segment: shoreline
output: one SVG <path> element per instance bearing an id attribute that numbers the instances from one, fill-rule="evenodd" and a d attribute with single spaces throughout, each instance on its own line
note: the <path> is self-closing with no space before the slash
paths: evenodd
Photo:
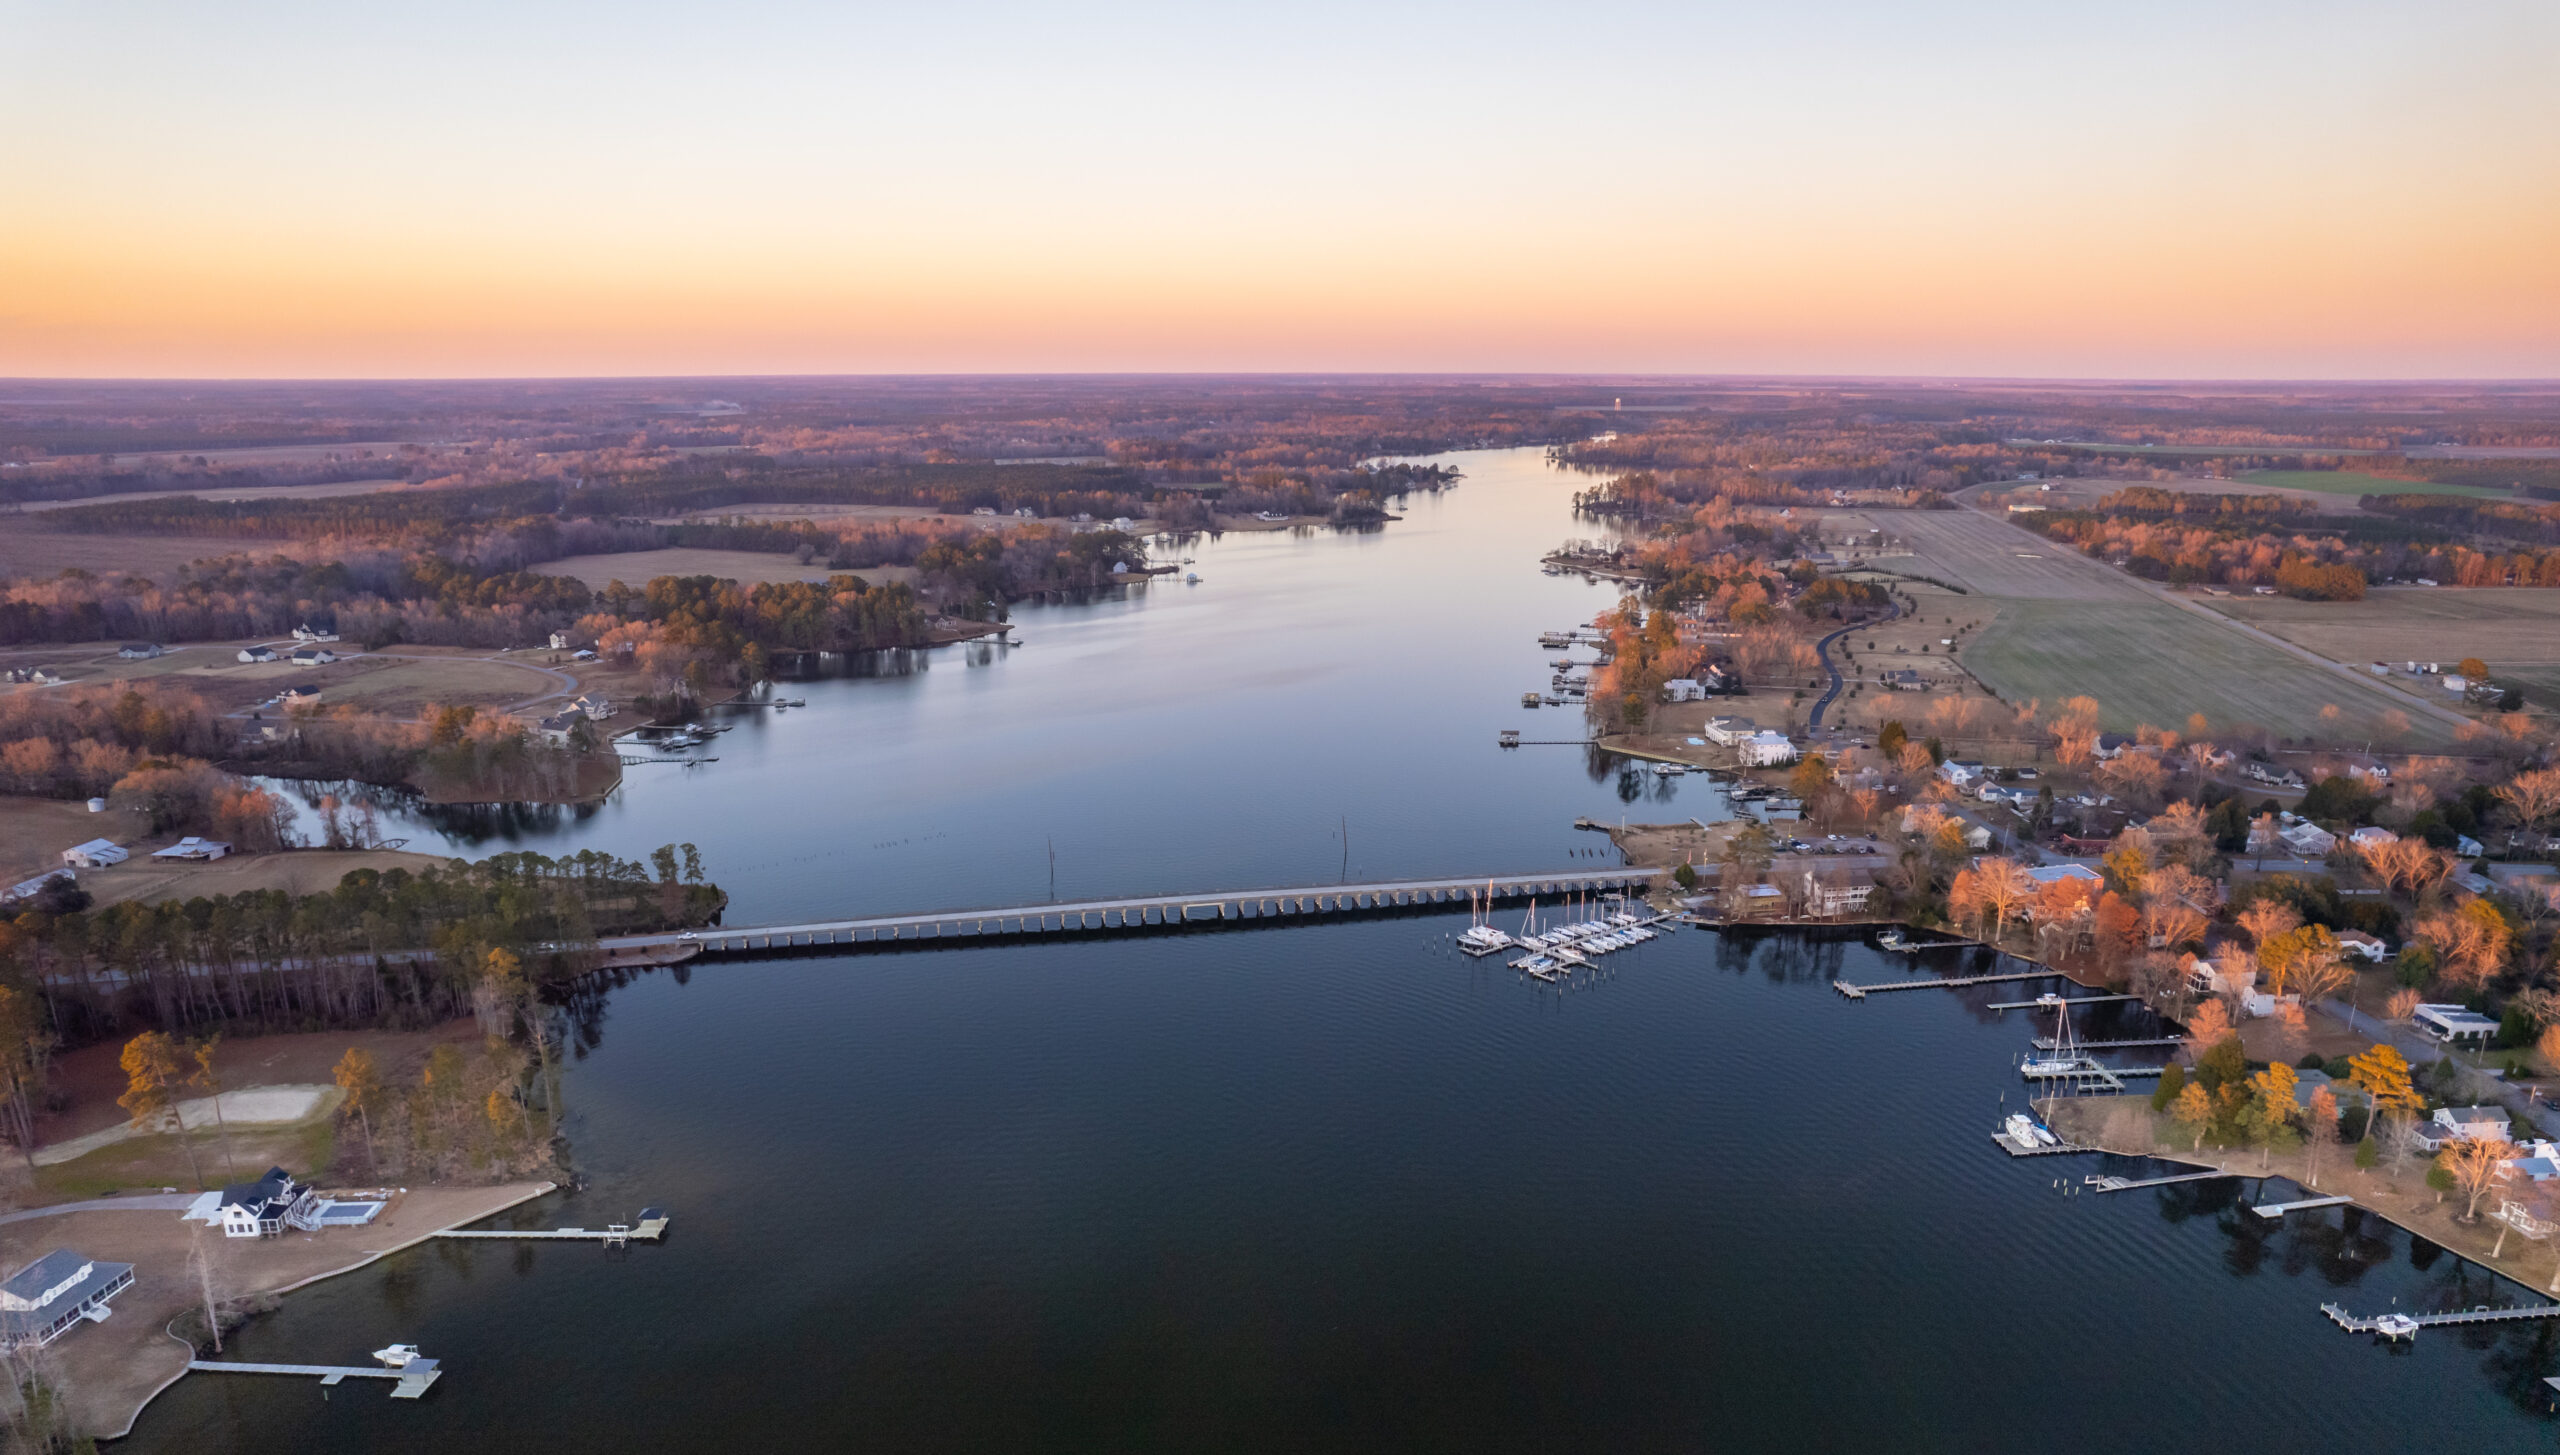
<path id="1" fill-rule="evenodd" d="M 256 1290 L 242 1296 L 279 1299 L 294 1291 L 359 1270 L 394 1254 L 405 1252 L 457 1228 L 480 1221 L 558 1191 L 559 1183 L 547 1180 L 532 1184 L 502 1184 L 488 1190 L 514 1193 L 503 1201 L 446 1221 L 395 1244 L 368 1252 L 351 1262 L 308 1275 L 276 1287 Z M 187 1349 L 186 1361 L 137 1399 L 117 1429 L 92 1431 L 92 1437 L 103 1442 L 128 1437 L 149 1403 L 192 1372 L 187 1366 L 200 1355 L 195 1346 L 178 1337 L 164 1323 L 159 1335 Z"/>

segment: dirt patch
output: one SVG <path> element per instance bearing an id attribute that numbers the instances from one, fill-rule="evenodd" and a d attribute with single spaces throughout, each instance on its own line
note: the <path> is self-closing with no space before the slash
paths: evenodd
<path id="1" fill-rule="evenodd" d="M 636 588 L 660 576 L 708 575 L 749 584 L 781 582 L 821 582 L 836 574 L 856 574 L 872 585 L 912 583 L 916 575 L 912 567 L 886 566 L 859 568 L 849 572 L 831 572 L 823 560 L 803 565 L 791 554 L 705 549 L 673 548 L 617 554 L 568 557 L 531 568 L 538 573 L 573 577 L 598 590 L 617 580 Z"/>
<path id="2" fill-rule="evenodd" d="M 167 1211 L 82 1211 L 0 1227 L 0 1264 L 13 1270 L 57 1247 L 134 1266 L 135 1284 L 114 1300 L 108 1322 L 74 1329 L 41 1356 L 66 1386 L 76 1427 L 103 1436 L 124 1434 L 149 1398 L 182 1374 L 194 1351 L 165 1332 L 170 1322 L 202 1302 L 188 1269 L 189 1252 L 200 1242 L 213 1262 L 217 1286 L 231 1299 L 269 1295 L 359 1267 L 448 1228 L 463 1226 L 554 1189 L 551 1183 L 524 1183 L 487 1187 L 424 1187 L 400 1191 L 372 1224 L 265 1239 L 229 1239 Z M 312 1362 L 367 1363 L 365 1349 L 311 1351 Z"/>
<path id="3" fill-rule="evenodd" d="M 396 868 L 414 873 L 449 862 L 440 856 L 389 849 L 359 850 L 303 849 L 270 854 L 238 855 L 211 862 L 153 861 L 138 848 L 134 860 L 107 870 L 82 872 L 80 882 L 100 906 L 126 902 L 152 903 L 269 890 L 300 896 L 333 891 L 346 874 L 363 868 L 386 872 Z M 145 841 L 157 847 L 165 841 Z"/>

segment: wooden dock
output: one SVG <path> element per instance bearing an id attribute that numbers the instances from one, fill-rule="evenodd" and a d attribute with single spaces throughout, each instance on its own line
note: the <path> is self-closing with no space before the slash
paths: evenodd
<path id="1" fill-rule="evenodd" d="M 2279 1220 L 2289 1212 L 2350 1204 L 2354 1199 L 2343 1195 L 2330 1195 L 2278 1203 L 2257 1205 L 2252 1210 L 2259 1216 L 2272 1220 Z"/>
<path id="2" fill-rule="evenodd" d="M 2083 1180 L 2095 1192 L 2108 1193 L 2171 1185 L 2181 1183 L 2230 1177 L 2238 1177 L 2243 1174 L 2214 1170 L 2207 1170 L 2143 1179 L 2129 1179 L 2117 1176 L 2093 1176 Z"/>
<path id="3" fill-rule="evenodd" d="M 2008 972 L 1961 977 L 1920 979 L 1890 983 L 1854 984 L 1840 980 L 1833 981 L 1833 988 L 1848 998 L 1858 1000 L 1872 994 L 1929 988 L 1957 988 L 1985 984 L 2011 982 L 2058 977 L 2062 972 L 2047 969 L 2028 972 Z"/>
<path id="4" fill-rule="evenodd" d="M 2187 1040 L 2181 1037 L 2160 1037 L 2098 1041 L 2075 1041 L 2072 1048 L 2085 1051 L 2116 1049 L 2149 1048 L 2185 1045 Z M 2048 1051 L 2061 1049 L 2061 1044 L 2055 1037 L 2039 1036 L 2032 1041 L 2036 1049 Z"/>
<path id="5" fill-rule="evenodd" d="M 2426 1314 L 2388 1313 L 2370 1317 L 2353 1316 L 2334 1303 L 2323 1303 L 2320 1310 L 2341 1328 L 2349 1332 L 2375 1333 L 2390 1339 L 2414 1338 L 2418 1329 L 2431 1326 L 2480 1324 L 2543 1319 L 2560 1317 L 2560 1303 L 2513 1307 L 2476 1306 L 2468 1310 Z"/>
<path id="6" fill-rule="evenodd" d="M 1996 1130 L 1992 1134 L 1993 1141 L 2012 1157 L 2028 1157 L 2099 1152 L 2103 1149 L 2066 1143 L 2047 1146 L 2041 1144 L 2021 1145 L 2004 1131 Z"/>
<path id="7" fill-rule="evenodd" d="M 2129 994 L 2106 994 L 2097 996 L 2076 998 L 2058 998 L 2054 1003 L 2041 1000 L 2016 1002 L 1992 1003 L 1986 1009 L 1997 1010 L 2036 1008 L 2052 1004 L 2071 1006 L 2138 1000 L 2140 997 Z"/>
<path id="8" fill-rule="evenodd" d="M 318 1377 L 323 1386 L 334 1386 L 349 1378 L 374 1378 L 394 1381 L 391 1397 L 397 1399 L 418 1399 L 441 1377 L 439 1360 L 418 1358 L 400 1368 L 361 1366 L 316 1366 L 225 1361 L 191 1360 L 187 1367 L 190 1372 L 254 1374 Z"/>
<path id="9" fill-rule="evenodd" d="M 597 945 L 606 952 L 690 947 L 704 954 L 742 955 L 797 949 L 891 944 L 960 943 L 1051 934 L 1234 923 L 1284 923 L 1318 916 L 1492 900 L 1498 902 L 1576 893 L 1643 892 L 1667 871 L 1625 868 L 1179 894 L 679 931 L 602 938 Z"/>
<path id="10" fill-rule="evenodd" d="M 643 1208 L 635 1224 L 612 1224 L 603 1229 L 565 1228 L 542 1230 L 445 1230 L 432 1235 L 443 1238 L 473 1240 L 543 1240 L 600 1242 L 608 1246 L 625 1246 L 634 1240 L 654 1242 L 662 1240 L 670 1218 L 663 1209 Z"/>

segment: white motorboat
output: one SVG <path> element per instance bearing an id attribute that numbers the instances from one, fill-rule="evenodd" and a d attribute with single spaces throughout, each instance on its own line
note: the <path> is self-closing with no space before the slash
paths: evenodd
<path id="1" fill-rule="evenodd" d="M 372 1353 L 372 1357 L 386 1366 L 395 1369 L 405 1368 L 422 1357 L 417 1345 L 395 1343 Z"/>

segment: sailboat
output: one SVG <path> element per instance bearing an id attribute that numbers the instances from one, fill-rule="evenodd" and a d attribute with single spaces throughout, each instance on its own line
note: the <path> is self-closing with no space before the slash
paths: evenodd
<path id="1" fill-rule="evenodd" d="M 2021 1063 L 2022 1074 L 2029 1076 L 2062 1076 L 2088 1069 L 2090 1059 L 2079 1049 L 2074 1036 L 2067 1004 L 2058 996 L 2039 997 L 2038 1005 L 2050 1003 L 2056 1011 L 2057 1027 L 2052 1051 L 2026 1056 Z"/>

